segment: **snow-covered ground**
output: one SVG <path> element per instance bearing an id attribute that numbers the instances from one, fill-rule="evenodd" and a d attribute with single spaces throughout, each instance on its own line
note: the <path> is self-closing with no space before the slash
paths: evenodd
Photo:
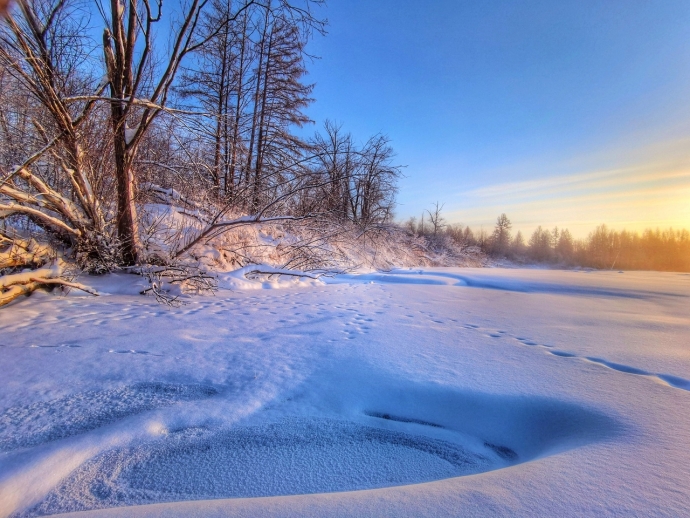
<path id="1" fill-rule="evenodd" d="M 115 276 L 89 281 L 107 296 L 37 294 L 0 312 L 0 515 L 30 516 L 90 510 L 96 516 L 670 516 L 690 516 L 690 274 L 481 269 L 414 269 L 313 281 L 265 282 L 254 287 L 282 289 L 238 290 L 237 280 L 228 275 L 216 296 L 190 298 L 187 305 L 173 310 L 137 294 L 137 276 Z"/>

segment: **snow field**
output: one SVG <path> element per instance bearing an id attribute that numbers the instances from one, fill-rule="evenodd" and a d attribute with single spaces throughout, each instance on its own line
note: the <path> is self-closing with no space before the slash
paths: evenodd
<path id="1" fill-rule="evenodd" d="M 689 509 L 690 355 L 688 348 L 690 276 L 667 274 L 520 270 L 416 269 L 337 278 L 331 283 L 274 290 L 220 292 L 218 296 L 193 298 L 184 308 L 169 309 L 128 293 L 127 279 L 97 279 L 98 289 L 112 294 L 101 298 L 34 296 L 0 313 L 4 389 L 0 394 L 0 515 L 28 516 L 102 508 L 102 515 L 138 516 L 238 515 L 555 516 L 599 515 L 682 516 Z"/>

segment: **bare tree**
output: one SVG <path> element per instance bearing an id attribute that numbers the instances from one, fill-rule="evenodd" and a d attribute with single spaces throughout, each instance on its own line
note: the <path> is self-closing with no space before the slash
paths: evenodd
<path id="1" fill-rule="evenodd" d="M 325 185 L 319 198 L 322 209 L 343 220 L 348 220 L 363 227 L 389 222 L 392 218 L 397 187 L 397 180 L 401 174 L 401 166 L 393 164 L 394 152 L 387 137 L 383 135 L 372 136 L 361 149 L 355 145 L 351 134 L 343 132 L 341 127 L 327 120 L 325 127 L 325 135 L 317 134 L 311 143 L 316 158 L 314 173 L 322 179 L 320 183 Z"/>
<path id="2" fill-rule="evenodd" d="M 426 211 L 429 217 L 430 221 L 433 231 L 433 235 L 437 236 L 440 231 L 446 226 L 445 221 L 441 214 L 445 204 L 439 204 L 439 202 L 436 202 L 432 210 L 428 210 Z"/>
<path id="3" fill-rule="evenodd" d="M 0 183 L 0 209 L 5 217 L 13 213 L 26 215 L 37 225 L 56 235 L 64 242 L 75 244 L 88 255 L 99 254 L 100 245 L 105 239 L 105 221 L 99 200 L 93 188 L 94 175 L 89 172 L 91 165 L 84 149 L 89 137 L 83 129 L 96 103 L 88 97 L 100 95 L 105 85 L 95 85 L 93 80 L 80 72 L 87 53 L 82 35 L 83 27 L 74 15 L 74 7 L 63 0 L 55 2 L 19 2 L 19 17 L 9 16 L 0 30 L 0 64 L 30 95 L 35 112 L 26 114 L 32 127 L 13 128 L 32 136 L 32 145 L 14 154 L 16 159 L 23 150 L 24 156 L 8 171 L 3 171 Z M 73 102 L 75 97 L 82 98 L 80 102 Z M 6 123 L 3 131 L 10 132 Z"/>
<path id="4" fill-rule="evenodd" d="M 103 48 L 110 91 L 110 102 L 112 134 L 118 192 L 117 201 L 117 219 L 118 233 L 122 246 L 122 257 L 124 264 L 136 264 L 138 257 L 138 237 L 135 201 L 135 179 L 133 167 L 138 148 L 143 137 L 157 116 L 166 110 L 170 91 L 184 57 L 203 46 L 213 34 L 197 35 L 197 28 L 202 11 L 208 0 L 191 0 L 183 9 L 179 22 L 171 31 L 171 44 L 162 66 L 154 68 L 152 62 L 154 25 L 162 20 L 162 3 L 152 5 L 150 0 L 125 0 L 124 4 L 117 0 L 111 0 L 109 5 L 99 1 L 98 6 L 106 27 L 103 34 Z M 217 28 L 218 32 L 232 19 L 236 18 L 255 2 L 248 0 L 231 16 Z"/>
<path id="5" fill-rule="evenodd" d="M 355 179 L 355 196 L 351 196 L 351 204 L 355 222 L 365 225 L 387 222 L 392 219 L 394 206 L 395 196 L 397 192 L 397 180 L 401 174 L 401 166 L 393 164 L 392 160 L 395 155 L 388 137 L 383 135 L 376 135 L 367 141 L 362 151 L 361 174 Z"/>
<path id="6" fill-rule="evenodd" d="M 320 203 L 323 210 L 327 211 L 344 220 L 350 219 L 350 199 L 351 181 L 354 176 L 357 159 L 357 154 L 351 133 L 345 133 L 342 129 L 342 125 L 326 120 L 324 127 L 324 134 L 317 132 L 311 142 L 312 148 L 316 154 L 315 169 L 316 174 L 320 175 L 329 181 L 319 196 L 311 196 L 312 202 Z"/>

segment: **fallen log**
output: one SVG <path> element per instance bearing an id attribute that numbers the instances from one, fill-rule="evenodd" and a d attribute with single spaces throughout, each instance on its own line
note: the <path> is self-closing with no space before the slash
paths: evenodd
<path id="1" fill-rule="evenodd" d="M 84 291 L 93 295 L 98 296 L 98 292 L 89 287 L 68 280 L 61 277 L 63 270 L 63 262 L 58 259 L 51 264 L 52 265 L 24 272 L 0 276 L 0 307 L 4 306 L 22 296 L 27 296 L 40 287 L 47 286 L 61 285 Z"/>
<path id="2" fill-rule="evenodd" d="M 35 239 L 31 238 L 27 240 L 17 237 L 11 238 L 0 233 L 0 243 L 9 243 L 8 249 L 0 253 L 0 269 L 13 268 L 24 266 L 35 268 L 47 263 L 50 259 L 56 257 L 55 251 L 48 245 L 39 243 Z"/>

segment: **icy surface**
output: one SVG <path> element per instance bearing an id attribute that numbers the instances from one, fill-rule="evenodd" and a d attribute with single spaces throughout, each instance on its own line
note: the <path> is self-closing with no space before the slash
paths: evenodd
<path id="1" fill-rule="evenodd" d="M 326 515 L 405 516 L 686 516 L 690 511 L 690 276 L 681 274 L 482 269 L 416 269 L 342 276 L 329 280 L 227 277 L 217 296 L 188 298 L 186 306 L 172 310 L 138 294 L 142 279 L 131 275 L 81 280 L 107 295 L 96 299 L 75 292 L 64 298 L 40 293 L 0 311 L 0 516 L 33 516 L 87 510 L 102 516 L 322 516 Z"/>

